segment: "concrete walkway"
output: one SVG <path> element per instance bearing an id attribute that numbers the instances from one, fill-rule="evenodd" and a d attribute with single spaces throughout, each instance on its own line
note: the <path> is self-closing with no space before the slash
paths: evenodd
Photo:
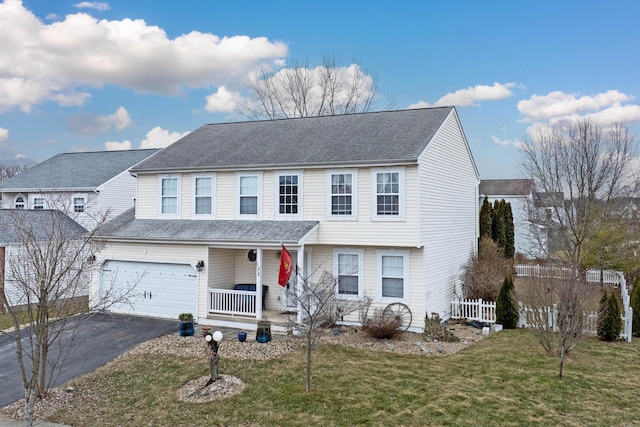
<path id="1" fill-rule="evenodd" d="M 17 420 L 13 419 L 6 415 L 0 413 L 0 427 L 19 427 L 23 425 L 23 420 Z M 35 421 L 32 425 L 39 427 L 66 427 L 66 425 L 55 423 L 43 421 Z"/>

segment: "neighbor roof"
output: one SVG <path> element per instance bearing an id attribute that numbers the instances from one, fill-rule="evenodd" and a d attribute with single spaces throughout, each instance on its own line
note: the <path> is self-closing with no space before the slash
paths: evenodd
<path id="1" fill-rule="evenodd" d="M 66 238 L 80 237 L 87 232 L 87 230 L 61 211 L 55 210 L 33 210 L 11 209 L 0 209 L 0 244 L 20 243 L 27 233 L 25 232 L 34 233 L 36 240 L 47 240 L 51 234 L 60 236 L 59 229 Z M 55 230 L 51 231 L 54 226 Z"/>
<path id="2" fill-rule="evenodd" d="M 516 195 L 525 196 L 532 194 L 533 186 L 533 181 L 529 179 L 496 179 L 492 180 L 481 180 L 479 187 L 479 195 L 498 196 L 503 196 Z"/>
<path id="3" fill-rule="evenodd" d="M 102 227 L 96 232 L 96 237 L 111 240 L 120 240 L 167 241 L 171 242 L 184 241 L 214 244 L 221 243 L 297 243 L 317 227 L 318 221 L 258 221 L 236 220 L 175 220 L 135 219 L 133 207 Z"/>
<path id="4" fill-rule="evenodd" d="M 0 183 L 0 189 L 7 191 L 77 190 L 92 190 L 156 152 L 160 149 L 146 149 L 144 150 L 128 150 L 89 152 L 67 153 L 59 154 L 32 167 Z"/>
<path id="5" fill-rule="evenodd" d="M 202 126 L 166 148 L 132 168 L 132 173 L 157 171 L 252 168 L 346 164 L 380 162 L 416 162 L 418 157 L 452 111 L 453 107 L 432 108 L 273 120 L 210 124 Z"/>

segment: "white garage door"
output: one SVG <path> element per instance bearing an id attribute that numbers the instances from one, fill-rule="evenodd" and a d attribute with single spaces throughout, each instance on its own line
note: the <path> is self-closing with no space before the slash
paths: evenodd
<path id="1" fill-rule="evenodd" d="M 177 319 L 180 313 L 188 312 L 196 315 L 197 295 L 197 277 L 195 269 L 191 266 L 185 264 L 145 263 L 113 260 L 105 263 L 101 270 L 101 289 L 103 293 L 111 289 L 115 290 L 115 295 L 126 293 L 129 295 L 126 301 L 118 302 L 110 307 L 109 311 L 128 314 L 144 315 Z"/>

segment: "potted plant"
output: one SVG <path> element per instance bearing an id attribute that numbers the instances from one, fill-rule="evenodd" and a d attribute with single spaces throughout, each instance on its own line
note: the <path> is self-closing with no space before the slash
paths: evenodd
<path id="1" fill-rule="evenodd" d="M 190 313 L 182 313 L 179 315 L 180 325 L 179 332 L 180 336 L 190 336 L 194 335 L 194 328 L 193 315 Z"/>

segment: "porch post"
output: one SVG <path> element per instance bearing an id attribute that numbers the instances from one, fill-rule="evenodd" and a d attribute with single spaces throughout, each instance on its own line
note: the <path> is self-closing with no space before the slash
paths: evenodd
<path id="1" fill-rule="evenodd" d="M 297 274 L 295 279 L 296 281 L 295 292 L 296 290 L 297 310 L 297 323 L 302 323 L 301 293 L 304 289 L 306 276 L 306 272 L 304 268 L 304 244 L 297 249 L 296 264 L 296 268 Z"/>
<path id="2" fill-rule="evenodd" d="M 262 318 L 262 309 L 263 311 L 262 302 L 263 293 L 262 282 L 262 261 L 263 249 L 257 249 L 256 252 L 256 319 L 261 320 Z"/>

